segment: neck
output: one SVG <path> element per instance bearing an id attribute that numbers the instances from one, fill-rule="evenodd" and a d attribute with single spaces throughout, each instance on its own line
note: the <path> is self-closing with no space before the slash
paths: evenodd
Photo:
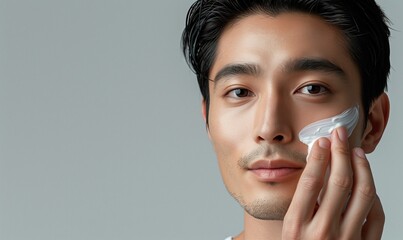
<path id="1" fill-rule="evenodd" d="M 258 240 L 262 239 L 267 240 L 272 240 L 281 239 L 283 221 L 267 220 L 261 220 L 253 217 L 246 212 L 244 212 L 244 231 L 235 239 L 244 240 Z"/>

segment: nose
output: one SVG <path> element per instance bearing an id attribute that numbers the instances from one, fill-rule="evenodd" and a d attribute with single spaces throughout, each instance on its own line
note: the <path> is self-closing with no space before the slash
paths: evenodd
<path id="1" fill-rule="evenodd" d="M 288 105 L 286 101 L 280 97 L 278 93 L 274 93 L 273 95 L 264 97 L 261 98 L 258 103 L 255 115 L 255 138 L 256 142 L 260 143 L 265 141 L 270 144 L 284 144 L 292 141 L 292 130 L 291 126 L 292 118 L 291 110 Z"/>

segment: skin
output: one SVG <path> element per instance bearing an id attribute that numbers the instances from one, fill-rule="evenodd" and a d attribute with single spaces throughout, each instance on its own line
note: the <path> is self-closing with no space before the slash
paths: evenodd
<path id="1" fill-rule="evenodd" d="M 283 13 L 274 17 L 264 14 L 254 14 L 238 20 L 226 28 L 219 40 L 215 61 L 210 72 L 210 103 L 208 133 L 216 153 L 224 184 L 233 197 L 244 207 L 244 231 L 234 239 L 380 239 L 384 222 L 384 214 L 375 187 L 369 164 L 364 154 L 374 150 L 381 137 L 389 116 L 389 102 L 386 94 L 382 94 L 373 104 L 365 126 L 362 109 L 359 71 L 349 54 L 342 32 L 317 17 L 300 13 Z M 346 131 L 342 126 L 332 133 L 331 139 L 321 139 L 315 143 L 308 158 L 306 145 L 299 141 L 298 134 L 302 128 L 312 122 L 338 114 L 356 104 L 360 105 L 360 117 L 357 127 L 348 139 Z M 271 177 L 262 179 L 251 170 L 251 166 L 259 160 L 266 162 L 275 162 L 289 171 L 284 175 L 274 170 Z M 317 200 L 324 183 L 325 171 L 330 164 L 331 169 L 327 187 L 323 192 L 321 204 L 317 206 Z M 204 119 L 206 115 L 206 106 L 203 100 L 202 109 Z M 306 62 L 320 67 L 306 67 Z"/>

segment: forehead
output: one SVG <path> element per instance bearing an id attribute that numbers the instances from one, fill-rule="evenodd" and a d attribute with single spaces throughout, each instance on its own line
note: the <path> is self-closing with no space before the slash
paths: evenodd
<path id="1" fill-rule="evenodd" d="M 337 65 L 351 77 L 357 77 L 358 70 L 349 53 L 347 42 L 342 31 L 326 22 L 319 17 L 303 13 L 289 12 L 273 16 L 265 14 L 255 14 L 244 17 L 229 25 L 223 32 L 218 42 L 216 56 L 214 63 L 210 72 L 210 79 L 214 79 L 216 73 L 225 65 L 243 62 L 249 62 L 255 64 L 263 69 L 263 71 L 273 71 L 290 59 L 311 58 L 325 59 Z"/>

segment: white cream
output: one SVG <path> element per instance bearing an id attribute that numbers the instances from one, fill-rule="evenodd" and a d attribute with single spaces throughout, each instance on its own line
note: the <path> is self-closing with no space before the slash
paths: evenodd
<path id="1" fill-rule="evenodd" d="M 308 155 L 315 141 L 320 138 L 325 137 L 330 139 L 332 131 L 337 128 L 341 126 L 345 126 L 347 130 L 349 136 L 351 135 L 354 129 L 357 124 L 359 117 L 359 108 L 357 104 L 356 106 L 350 108 L 343 112 L 338 115 L 328 118 L 317 121 L 310 124 L 306 126 L 300 131 L 299 136 L 300 141 L 308 145 Z"/>

